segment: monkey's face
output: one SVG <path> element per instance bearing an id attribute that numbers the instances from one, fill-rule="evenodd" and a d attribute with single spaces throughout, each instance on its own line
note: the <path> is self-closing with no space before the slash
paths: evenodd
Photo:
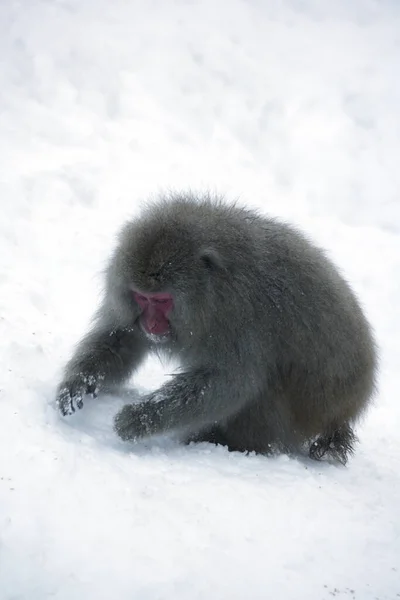
<path id="1" fill-rule="evenodd" d="M 169 317 L 174 305 L 173 295 L 166 293 L 141 293 L 133 291 L 134 299 L 142 311 L 140 317 L 140 323 L 145 332 L 153 336 L 167 336 L 170 332 L 170 324 Z"/>
<path id="2" fill-rule="evenodd" d="M 217 253 L 213 251 L 201 236 L 196 234 L 196 229 L 192 224 L 190 229 L 177 222 L 167 223 L 160 219 L 155 222 L 142 222 L 131 224 L 123 233 L 118 256 L 118 268 L 123 278 L 124 296 L 129 298 L 128 303 L 133 303 L 131 310 L 140 328 L 155 342 L 171 340 L 180 341 L 185 345 L 199 330 L 203 331 L 215 303 L 212 302 L 213 291 L 218 274 Z"/>

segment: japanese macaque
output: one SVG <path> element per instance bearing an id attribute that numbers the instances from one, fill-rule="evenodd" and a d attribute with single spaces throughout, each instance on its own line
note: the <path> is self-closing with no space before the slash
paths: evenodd
<path id="1" fill-rule="evenodd" d="M 301 452 L 306 448 L 312 458 L 332 457 L 345 464 L 354 447 L 353 425 L 367 407 L 373 395 L 377 360 L 371 329 L 352 290 L 323 252 L 291 226 L 209 196 L 195 197 L 190 194 L 171 194 L 148 206 L 139 218 L 125 224 L 107 270 L 104 298 L 91 329 L 81 342 L 67 366 L 57 399 L 61 414 L 67 415 L 82 407 L 85 396 L 111 390 L 130 397 L 121 387 L 151 350 L 162 351 L 179 359 L 182 368 L 172 379 L 137 403 L 125 405 L 115 418 L 115 430 L 123 440 L 135 440 L 156 434 L 176 431 L 184 441 L 204 441 L 225 445 L 232 450 L 268 453 L 272 451 Z"/>

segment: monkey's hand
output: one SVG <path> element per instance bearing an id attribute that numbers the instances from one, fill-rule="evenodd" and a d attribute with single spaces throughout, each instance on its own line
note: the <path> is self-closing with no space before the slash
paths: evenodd
<path id="1" fill-rule="evenodd" d="M 124 406 L 120 412 L 115 416 L 114 427 L 116 432 L 124 440 L 133 440 L 152 435 L 174 431 L 198 429 L 207 425 L 212 425 L 236 412 L 242 405 L 242 395 L 228 389 L 228 397 L 219 403 L 215 402 L 215 398 L 221 396 L 220 388 L 225 390 L 226 384 L 225 377 L 202 367 L 191 372 L 178 374 L 159 389 L 146 396 L 142 402 Z"/>
<path id="2" fill-rule="evenodd" d="M 115 417 L 114 422 L 114 429 L 121 439 L 126 440 L 134 440 L 156 434 L 160 431 L 160 416 L 158 413 L 156 404 L 150 401 L 137 404 L 131 404 L 125 405 Z"/>
<path id="3" fill-rule="evenodd" d="M 83 407 L 83 397 L 90 394 L 94 399 L 97 396 L 98 390 L 99 379 L 92 375 L 87 375 L 79 374 L 78 376 L 66 380 L 59 386 L 56 401 L 57 406 L 61 414 L 64 416 L 70 415 Z"/>

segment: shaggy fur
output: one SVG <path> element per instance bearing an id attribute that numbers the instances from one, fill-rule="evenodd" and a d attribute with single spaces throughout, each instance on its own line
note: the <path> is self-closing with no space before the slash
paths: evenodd
<path id="1" fill-rule="evenodd" d="M 105 295 L 93 327 L 80 344 L 68 365 L 58 393 L 58 403 L 62 414 L 70 414 L 82 406 L 84 395 L 122 385 L 152 348 L 180 358 L 182 370 L 170 381 L 138 404 L 127 404 L 115 418 L 115 430 L 125 440 L 176 430 L 187 441 L 206 441 L 223 444 L 234 450 L 268 453 L 272 450 L 299 451 L 306 445 L 312 458 L 319 459 L 326 454 L 344 463 L 352 452 L 355 439 L 352 426 L 368 405 L 373 393 L 376 368 L 375 346 L 369 325 L 352 290 L 323 252 L 291 226 L 208 196 L 196 198 L 188 194 L 175 194 L 150 205 L 137 220 L 126 223 L 107 271 Z M 164 292 L 172 294 L 175 306 L 170 315 L 170 333 L 167 337 L 147 336 L 140 326 L 140 309 L 132 293 L 133 288 L 147 293 Z"/>

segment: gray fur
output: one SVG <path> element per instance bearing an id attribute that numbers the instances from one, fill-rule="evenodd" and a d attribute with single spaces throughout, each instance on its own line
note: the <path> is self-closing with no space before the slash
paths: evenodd
<path id="1" fill-rule="evenodd" d="M 117 433 L 125 440 L 176 430 L 185 440 L 221 442 L 232 449 L 265 453 L 274 448 L 287 451 L 298 451 L 307 443 L 312 457 L 318 459 L 327 454 L 344 462 L 353 450 L 354 435 L 351 427 L 368 405 L 373 394 L 376 369 L 376 351 L 370 328 L 353 292 L 325 254 L 291 226 L 208 196 L 196 198 L 189 194 L 173 194 L 148 207 L 140 218 L 125 225 L 107 271 L 105 296 L 92 331 L 84 338 L 66 369 L 65 380 L 59 389 L 58 402 L 62 413 L 67 414 L 81 407 L 84 395 L 124 383 L 152 347 L 180 358 L 183 371 L 138 405 L 126 405 L 114 420 Z M 161 345 L 148 338 L 138 326 L 139 309 L 129 289 L 132 284 L 139 290 L 150 292 L 162 291 L 174 294 L 175 306 L 170 316 L 171 336 Z"/>

